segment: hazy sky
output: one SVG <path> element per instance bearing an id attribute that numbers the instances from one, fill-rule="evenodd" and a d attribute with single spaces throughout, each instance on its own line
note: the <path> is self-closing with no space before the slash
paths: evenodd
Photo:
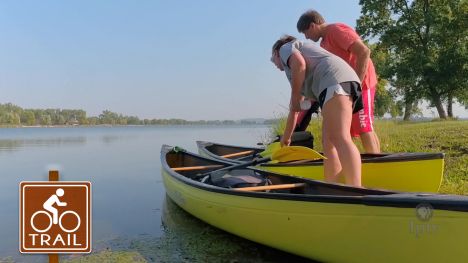
<path id="1" fill-rule="evenodd" d="M 269 62 L 271 46 L 282 34 L 289 33 L 301 38 L 295 28 L 298 17 L 307 9 L 313 8 L 322 13 L 328 22 L 343 22 L 354 26 L 361 10 L 357 0 L 306 0 L 284 1 L 262 0 L 214 1 L 210 0 L 184 1 L 171 0 L 159 1 L 112 0 L 104 1 L 1 0 L 0 5 L 0 103 L 11 102 L 24 108 L 52 108 L 85 109 L 89 115 L 97 115 L 106 109 L 127 115 L 136 115 L 142 118 L 181 118 L 190 120 L 205 119 L 237 119 L 255 117 L 274 117 L 284 113 L 289 97 L 289 85 L 284 75 Z M 465 109 L 457 106 L 455 115 L 468 115 Z"/>

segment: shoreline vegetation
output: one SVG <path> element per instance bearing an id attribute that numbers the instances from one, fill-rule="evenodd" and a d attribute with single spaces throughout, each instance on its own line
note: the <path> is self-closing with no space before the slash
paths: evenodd
<path id="1" fill-rule="evenodd" d="M 279 123 L 281 123 L 283 118 L 273 118 L 269 119 L 261 118 L 253 118 L 237 120 L 197 120 L 193 121 L 175 118 L 167 119 L 141 119 L 136 116 L 128 116 L 107 110 L 105 110 L 97 116 L 92 116 L 88 117 L 86 111 L 79 109 L 24 109 L 11 103 L 0 104 L 0 128 L 38 128 L 71 127 L 87 127 L 96 126 L 100 127 L 119 126 L 176 125 L 270 125 L 280 127 Z M 442 119 L 424 118 L 417 118 L 408 122 L 420 122 L 437 121 Z M 387 121 L 400 122 L 401 118 L 395 118 L 389 119 L 381 118 L 380 121 Z M 457 118 L 451 119 L 456 120 Z"/>
<path id="2" fill-rule="evenodd" d="M 278 123 L 278 119 L 265 119 L 257 118 L 237 120 L 200 120 L 192 121 L 174 118 L 168 119 L 141 119 L 136 116 L 128 116 L 107 110 L 105 110 L 98 116 L 93 116 L 87 117 L 86 111 L 74 109 L 24 109 L 11 103 L 0 104 L 0 128 L 37 127 L 49 127 L 98 126 L 133 126 L 156 125 L 257 125 L 261 124 L 266 125 Z"/>
<path id="3" fill-rule="evenodd" d="M 25 125 L 20 125 L 0 124 L 0 129 L 3 128 L 72 128 L 87 127 L 91 128 L 96 127 L 126 127 L 165 126 L 246 126 L 250 125 L 255 126 L 270 126 L 274 124 L 280 120 L 275 120 L 271 122 L 262 122 L 246 121 L 240 120 L 242 121 L 208 121 L 204 122 L 192 121 L 188 121 L 185 123 L 176 123 L 154 124 L 96 124 L 92 125 L 88 124 L 79 124 L 73 125 L 69 124 L 59 125 L 31 125 L 33 126 Z"/>

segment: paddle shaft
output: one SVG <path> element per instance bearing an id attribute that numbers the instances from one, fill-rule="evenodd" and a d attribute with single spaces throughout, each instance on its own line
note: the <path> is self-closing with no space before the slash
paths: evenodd
<path id="1" fill-rule="evenodd" d="M 269 157 L 264 157 L 266 158 L 255 159 L 251 161 L 235 165 L 229 166 L 215 171 L 217 172 L 230 171 L 230 170 L 243 168 L 261 163 L 267 162 L 271 160 L 271 158 Z M 206 172 L 208 173 L 200 174 L 195 176 L 194 179 L 199 179 L 211 174 L 213 173 L 211 172 Z"/>

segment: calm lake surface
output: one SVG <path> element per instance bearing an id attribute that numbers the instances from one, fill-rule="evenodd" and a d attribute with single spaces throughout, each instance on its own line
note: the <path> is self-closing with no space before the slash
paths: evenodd
<path id="1" fill-rule="evenodd" d="M 162 144 L 176 145 L 196 153 L 196 140 L 205 140 L 237 145 L 253 146 L 267 138 L 271 129 L 266 126 L 179 126 L 157 127 L 146 127 L 38 128 L 4 128 L 0 130 L 0 262 L 46 262 L 48 257 L 41 255 L 21 255 L 18 250 L 18 209 L 18 186 L 21 181 L 35 181 L 48 180 L 48 169 L 56 169 L 60 170 L 60 179 L 66 181 L 91 181 L 93 185 L 93 252 L 85 258 L 80 255 L 61 255 L 61 262 L 80 262 L 85 259 L 89 262 L 287 262 L 306 262 L 303 259 L 247 241 L 212 227 L 187 214 L 166 197 L 160 170 L 160 149 Z"/>

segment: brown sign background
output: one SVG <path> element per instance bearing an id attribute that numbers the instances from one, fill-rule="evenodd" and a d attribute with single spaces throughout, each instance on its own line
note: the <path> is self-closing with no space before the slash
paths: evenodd
<path id="1" fill-rule="evenodd" d="M 65 181 L 50 182 L 20 182 L 20 253 L 87 253 L 91 252 L 91 182 L 73 182 Z M 61 222 L 62 226 L 69 231 L 74 230 L 78 225 L 77 213 L 80 218 L 80 226 L 74 231 L 69 233 L 63 230 L 59 224 L 51 224 L 50 219 L 53 215 L 43 207 L 44 202 L 54 195 L 59 188 L 64 189 L 64 195 L 59 198 L 60 202 L 66 202 L 67 206 L 58 206 L 54 203 L 53 207 L 57 209 L 59 218 L 63 214 Z M 45 232 L 38 232 L 31 226 L 31 217 L 34 215 L 34 224 L 37 229 L 44 230 L 50 226 L 50 229 Z M 41 245 L 41 234 L 50 235 L 49 246 L 44 241 Z M 63 238 L 53 244 L 57 237 L 58 234 Z M 29 234 L 36 234 L 33 243 L 33 239 Z M 38 211 L 46 211 L 35 214 Z M 50 218 L 46 215 L 49 214 Z"/>

